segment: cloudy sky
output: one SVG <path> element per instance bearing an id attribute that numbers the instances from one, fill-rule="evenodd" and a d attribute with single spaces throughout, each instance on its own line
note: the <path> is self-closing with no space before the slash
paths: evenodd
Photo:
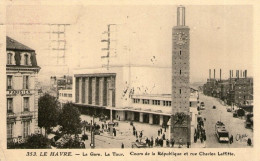
<path id="1" fill-rule="evenodd" d="M 99 57 L 107 54 L 100 49 L 106 47 L 105 43 L 101 43 L 101 39 L 105 39 L 106 35 L 102 34 L 107 28 L 107 24 L 117 24 L 113 31 L 112 36 L 113 42 L 111 42 L 114 49 L 112 52 L 111 64 L 127 64 L 170 67 L 171 65 L 171 50 L 172 36 L 171 38 L 172 27 L 176 25 L 176 12 L 177 6 L 169 5 L 154 6 L 150 5 L 134 6 L 111 6 L 101 5 L 99 6 L 9 6 L 6 8 L 7 18 L 7 35 L 27 45 L 36 50 L 38 59 L 38 64 L 42 67 L 43 75 L 47 73 L 55 71 L 56 68 L 50 68 L 50 66 L 57 66 L 50 56 L 52 53 L 46 50 L 50 41 L 48 33 L 49 29 L 47 24 L 53 23 L 58 24 L 70 24 L 66 29 L 67 50 L 66 53 L 67 60 L 65 64 L 69 69 L 68 72 L 77 67 L 87 67 L 100 66 L 106 62 Z M 190 27 L 190 54 L 191 82 L 205 81 L 208 76 L 208 69 L 217 69 L 217 77 L 219 77 L 219 69 L 222 68 L 223 78 L 228 77 L 228 73 L 230 69 L 237 70 L 248 70 L 248 75 L 253 75 L 253 10 L 252 6 L 186 6 L 186 25 Z"/>

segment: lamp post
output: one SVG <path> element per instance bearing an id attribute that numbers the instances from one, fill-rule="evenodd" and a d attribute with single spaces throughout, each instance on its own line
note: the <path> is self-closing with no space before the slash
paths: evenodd
<path id="1" fill-rule="evenodd" d="M 93 114 L 93 119 L 91 127 L 91 144 L 90 145 L 93 150 L 95 147 L 95 129 L 94 120 L 95 114 Z"/>
<path id="2" fill-rule="evenodd" d="M 111 96 L 113 96 L 113 92 L 114 88 L 110 87 L 109 90 L 110 99 L 109 100 L 110 114 L 110 122 L 108 124 L 110 131 L 110 135 L 113 135 L 113 125 L 114 125 L 113 121 L 112 106 L 112 101 L 113 97 Z M 112 83 L 112 79 L 111 82 L 109 83 Z"/>

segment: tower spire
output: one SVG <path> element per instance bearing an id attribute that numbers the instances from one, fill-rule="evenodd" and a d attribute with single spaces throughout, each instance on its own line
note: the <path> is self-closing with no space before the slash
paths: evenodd
<path id="1" fill-rule="evenodd" d="M 185 7 L 183 6 L 178 6 L 177 11 L 177 26 L 185 26 Z"/>

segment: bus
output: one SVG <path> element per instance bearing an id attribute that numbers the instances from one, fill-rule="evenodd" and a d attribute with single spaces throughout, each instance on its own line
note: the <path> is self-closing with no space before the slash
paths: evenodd
<path id="1" fill-rule="evenodd" d="M 219 142 L 229 142 L 229 133 L 226 129 L 224 123 L 220 121 L 218 121 L 215 126 L 215 132 Z"/>

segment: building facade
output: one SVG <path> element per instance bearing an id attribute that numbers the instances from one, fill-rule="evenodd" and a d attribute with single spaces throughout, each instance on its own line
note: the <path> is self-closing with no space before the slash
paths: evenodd
<path id="1" fill-rule="evenodd" d="M 121 121 L 125 120 L 141 122 L 149 124 L 162 125 L 168 125 L 172 110 L 172 98 L 170 93 L 171 81 L 171 68 L 141 67 L 110 66 L 109 72 L 106 68 L 79 69 L 75 71 L 73 88 L 72 92 L 73 102 L 84 114 L 110 117 L 110 111 L 112 108 L 112 118 Z M 198 94 L 197 90 L 189 89 L 190 94 L 187 108 L 193 108 L 197 111 Z M 189 116 L 196 117 L 195 113 L 193 114 L 189 113 Z M 145 72 L 148 76 L 144 77 Z M 193 118 L 194 122 L 197 119 Z M 135 80 L 139 77 L 138 81 Z"/>
<path id="2" fill-rule="evenodd" d="M 72 102 L 72 89 L 67 89 L 69 90 L 59 90 L 58 93 L 58 100 L 61 106 L 61 107 L 65 106 L 63 105 L 69 102 Z"/>
<path id="3" fill-rule="evenodd" d="M 233 70 L 231 71 L 230 69 L 230 78 L 228 79 L 223 80 L 219 79 L 215 79 L 215 75 L 214 74 L 214 79 L 209 78 L 207 81 L 208 82 L 203 85 L 203 93 L 208 96 L 215 97 L 220 99 L 228 105 L 234 105 L 238 106 L 250 104 L 251 103 L 248 103 L 253 101 L 253 78 L 251 77 L 247 77 L 247 70 L 243 71 L 240 72 L 240 77 L 239 74 L 239 70 L 236 70 L 236 77 L 233 77 Z"/>
<path id="4" fill-rule="evenodd" d="M 6 88 L 7 110 L 7 137 L 8 141 L 15 141 L 26 138 L 29 135 L 33 133 L 39 132 L 38 123 L 38 81 L 37 76 L 40 68 L 37 64 L 36 55 L 35 50 L 28 47 L 9 37 L 6 37 L 6 52 L 7 56 L 6 65 Z"/>

